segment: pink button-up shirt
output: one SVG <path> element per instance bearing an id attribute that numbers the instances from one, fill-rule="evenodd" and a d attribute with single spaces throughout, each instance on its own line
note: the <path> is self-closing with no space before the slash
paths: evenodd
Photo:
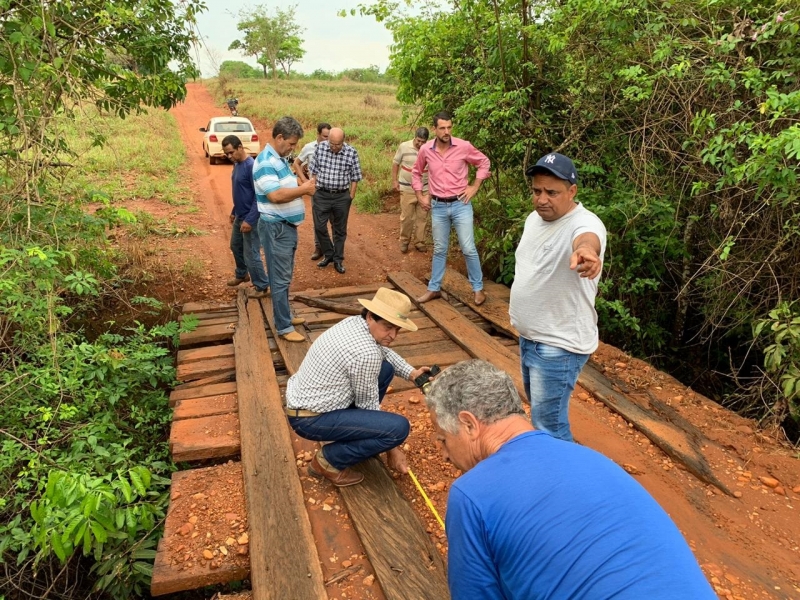
<path id="1" fill-rule="evenodd" d="M 422 176 L 427 164 L 429 175 L 428 183 L 430 195 L 447 198 L 460 195 L 468 184 L 469 164 L 477 167 L 476 179 L 481 180 L 490 178 L 490 160 L 469 142 L 455 137 L 451 137 L 451 145 L 444 155 L 439 154 L 436 149 L 436 140 L 421 147 L 415 164 L 412 170 L 412 188 L 416 191 L 423 191 Z"/>

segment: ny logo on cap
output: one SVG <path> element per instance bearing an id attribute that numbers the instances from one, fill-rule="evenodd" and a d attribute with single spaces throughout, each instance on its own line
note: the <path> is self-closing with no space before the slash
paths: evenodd
<path id="1" fill-rule="evenodd" d="M 543 163 L 549 164 L 553 164 L 555 161 L 556 156 L 553 154 L 546 156 Z"/>

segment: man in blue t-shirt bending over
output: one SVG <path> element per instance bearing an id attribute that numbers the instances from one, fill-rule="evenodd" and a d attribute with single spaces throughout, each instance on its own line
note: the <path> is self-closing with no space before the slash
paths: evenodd
<path id="1" fill-rule="evenodd" d="M 678 528 L 645 489 L 609 459 L 588 448 L 554 438 L 545 432 L 535 431 L 523 412 L 520 400 L 510 376 L 485 361 L 471 360 L 450 367 L 433 381 L 426 400 L 445 458 L 465 473 L 450 488 L 445 525 L 449 542 L 448 577 L 452 600 L 531 600 L 682 599 L 703 600 L 716 598 Z"/>

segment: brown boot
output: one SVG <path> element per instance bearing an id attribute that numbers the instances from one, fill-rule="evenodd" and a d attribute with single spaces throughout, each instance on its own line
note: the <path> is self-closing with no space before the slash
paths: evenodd
<path id="1" fill-rule="evenodd" d="M 226 285 L 230 287 L 234 287 L 240 284 L 251 280 L 249 274 L 245 274 L 243 278 L 235 277 L 227 281 Z"/>
<path id="2" fill-rule="evenodd" d="M 407 242 L 401 242 L 400 249 L 401 253 L 407 253 L 409 249 L 409 243 Z"/>
<path id="3" fill-rule="evenodd" d="M 301 342 L 305 341 L 305 337 L 301 334 L 295 331 L 290 332 L 282 335 L 280 337 L 285 340 L 291 342 Z"/>
<path id="4" fill-rule="evenodd" d="M 360 483 L 364 478 L 363 474 L 354 471 L 350 469 L 339 470 L 329 465 L 323 456 L 319 450 L 307 467 L 309 475 L 319 478 L 325 478 L 332 482 L 336 487 L 344 487 L 354 485 Z M 324 468 L 320 461 L 320 457 L 328 466 Z"/>
<path id="5" fill-rule="evenodd" d="M 427 252 L 427 248 L 425 244 L 421 242 L 420 242 L 416 244 L 415 245 L 415 249 L 420 252 L 424 253 Z"/>
<path id="6" fill-rule="evenodd" d="M 270 291 L 268 287 L 262 290 L 255 288 L 253 289 L 255 290 L 248 294 L 248 298 L 259 299 L 264 298 L 270 296 Z"/>
<path id="7" fill-rule="evenodd" d="M 474 302 L 476 306 L 480 306 L 481 305 L 486 301 L 486 297 L 485 293 L 481 290 L 474 292 Z"/>
<path id="8" fill-rule="evenodd" d="M 291 320 L 291 324 L 294 326 L 300 325 L 305 323 L 305 319 L 301 317 L 293 317 Z"/>
<path id="9" fill-rule="evenodd" d="M 425 294 L 418 298 L 417 297 L 417 302 L 421 304 L 441 297 L 441 293 L 438 291 L 427 291 Z"/>

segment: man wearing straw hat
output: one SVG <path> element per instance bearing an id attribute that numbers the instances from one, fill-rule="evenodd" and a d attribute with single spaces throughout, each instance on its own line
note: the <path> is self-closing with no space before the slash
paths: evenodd
<path id="1" fill-rule="evenodd" d="M 372 300 L 358 300 L 364 308 L 361 315 L 347 318 L 324 332 L 311 346 L 297 373 L 288 380 L 286 392 L 287 415 L 291 426 L 297 434 L 306 439 L 330 442 L 319 450 L 308 466 L 310 475 L 327 479 L 339 487 L 357 484 L 363 480 L 363 475 L 349 468 L 373 456 L 386 452 L 389 466 L 402 473 L 408 472 L 405 456 L 400 446 L 409 434 L 410 424 L 404 416 L 380 410 L 380 404 L 395 374 L 411 381 L 429 369 L 425 367 L 415 369 L 389 347 L 401 330 L 416 331 L 417 327 L 408 317 L 413 305 L 405 295 L 387 288 L 380 288 Z"/>

